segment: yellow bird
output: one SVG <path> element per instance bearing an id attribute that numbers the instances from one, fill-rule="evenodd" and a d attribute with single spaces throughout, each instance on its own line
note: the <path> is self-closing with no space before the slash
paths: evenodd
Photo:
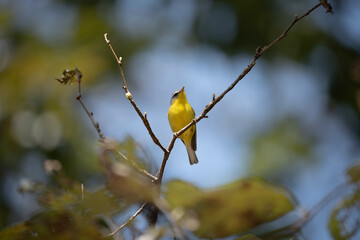
<path id="1" fill-rule="evenodd" d="M 188 102 L 184 91 L 184 87 L 180 89 L 175 91 L 172 96 L 170 106 L 168 112 L 168 120 L 171 128 L 173 132 L 177 132 L 191 122 L 195 117 L 195 112 L 191 106 Z M 195 152 L 197 148 L 196 133 L 196 127 L 197 126 L 193 125 L 183 133 L 179 137 L 185 145 L 188 154 L 189 160 L 191 165 L 198 162 L 197 156 L 196 156 Z"/>

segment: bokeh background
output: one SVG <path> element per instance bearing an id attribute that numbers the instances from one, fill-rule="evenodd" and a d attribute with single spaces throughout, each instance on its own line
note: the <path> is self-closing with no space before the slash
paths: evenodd
<path id="1" fill-rule="evenodd" d="M 82 93 L 85 102 L 106 136 L 121 141 L 130 136 L 138 142 L 155 170 L 161 165 L 162 151 L 153 143 L 141 121 L 125 97 L 118 67 L 104 40 L 103 34 L 107 32 L 115 50 L 123 59 L 125 73 L 131 93 L 142 111 L 146 111 L 153 130 L 163 145 L 167 146 L 172 136 L 166 115 L 172 92 L 184 86 L 188 99 L 196 113 L 200 113 L 215 92 L 217 96 L 233 81 L 250 62 L 257 46 L 264 46 L 280 35 L 295 15 L 303 13 L 318 1 L 284 1 L 152 0 L 73 1 L 29 0 L 0 0 L 0 228 L 27 219 L 40 210 L 33 195 L 19 193 L 18 188 L 29 179 L 45 182 L 49 179 L 43 168 L 43 162 L 48 159 L 58 159 L 68 175 L 84 183 L 87 188 L 95 188 L 104 184 L 97 160 L 98 149 L 96 132 L 76 99 L 77 86 L 62 86 L 54 79 L 61 76 L 63 70 L 78 67 L 83 73 Z M 166 168 L 163 180 L 182 179 L 201 187 L 215 187 L 233 180 L 249 176 L 259 176 L 288 188 L 303 207 L 310 208 L 336 185 L 345 181 L 345 170 L 359 159 L 360 123 L 359 119 L 360 87 L 360 2 L 356 0 L 331 1 L 335 14 L 326 14 L 324 8 L 319 8 L 307 18 L 298 23 L 288 36 L 264 55 L 250 73 L 197 125 L 199 164 L 190 167 L 184 146 L 177 141 Z M 303 230 L 303 236 L 313 239 L 331 239 L 326 226 L 331 206 L 320 213 Z"/>

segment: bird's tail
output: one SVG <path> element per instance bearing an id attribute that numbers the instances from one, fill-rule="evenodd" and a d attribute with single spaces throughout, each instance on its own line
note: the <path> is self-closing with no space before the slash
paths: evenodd
<path id="1" fill-rule="evenodd" d="M 186 146 L 187 154 L 188 152 L 189 161 L 191 165 L 195 164 L 199 162 L 194 150 L 193 149 L 191 145 L 190 144 L 188 145 L 184 145 Z"/>

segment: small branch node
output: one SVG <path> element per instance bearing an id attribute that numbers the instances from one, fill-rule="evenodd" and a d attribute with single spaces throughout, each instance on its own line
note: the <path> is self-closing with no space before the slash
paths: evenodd
<path id="1" fill-rule="evenodd" d="M 256 48 L 256 51 L 255 56 L 257 57 L 261 56 L 263 51 L 263 47 L 259 46 Z"/>
<path id="2" fill-rule="evenodd" d="M 320 0 L 321 5 L 326 9 L 326 13 L 330 13 L 329 12 L 332 14 L 334 13 L 332 9 L 332 5 L 330 3 L 329 4 L 327 0 Z"/>
<path id="3" fill-rule="evenodd" d="M 150 135 L 153 140 L 153 142 L 157 145 L 164 151 L 166 150 L 161 144 L 160 142 L 155 135 L 152 130 L 149 123 L 146 118 L 136 104 L 130 92 L 129 92 L 125 78 L 124 71 L 122 65 L 122 57 L 118 57 L 110 43 L 110 41 L 106 41 L 108 44 L 109 48 L 111 51 L 116 60 L 119 67 L 121 76 L 123 81 L 123 88 L 125 92 L 126 96 L 127 100 L 128 99 L 143 122 Z M 104 34 L 105 40 L 109 40 L 107 38 L 107 34 Z"/>
<path id="4" fill-rule="evenodd" d="M 128 219 L 125 223 L 115 229 L 114 231 L 107 235 L 107 237 L 109 237 L 115 235 L 115 234 L 126 226 L 136 218 L 138 214 L 139 215 L 142 212 L 145 207 L 147 203 L 146 201 L 145 203 L 143 203 L 141 207 Z"/>
<path id="5" fill-rule="evenodd" d="M 132 98 L 132 94 L 130 92 L 126 92 L 126 98 L 130 100 Z"/>
<path id="6" fill-rule="evenodd" d="M 215 101 L 215 93 L 213 93 L 212 96 L 212 100 Z"/>
<path id="7" fill-rule="evenodd" d="M 109 44 L 110 43 L 110 39 L 109 41 L 107 37 L 108 33 L 105 33 L 104 36 L 106 43 Z"/>
<path id="8" fill-rule="evenodd" d="M 147 112 L 144 112 L 144 118 L 147 119 Z"/>

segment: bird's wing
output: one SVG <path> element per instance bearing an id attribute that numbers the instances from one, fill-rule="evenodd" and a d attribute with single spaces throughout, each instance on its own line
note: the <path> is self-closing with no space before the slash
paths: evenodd
<path id="1" fill-rule="evenodd" d="M 191 146 L 194 151 L 198 150 L 197 149 L 197 134 L 195 125 L 194 124 L 195 130 L 195 131 L 192 138 L 191 142 Z"/>

